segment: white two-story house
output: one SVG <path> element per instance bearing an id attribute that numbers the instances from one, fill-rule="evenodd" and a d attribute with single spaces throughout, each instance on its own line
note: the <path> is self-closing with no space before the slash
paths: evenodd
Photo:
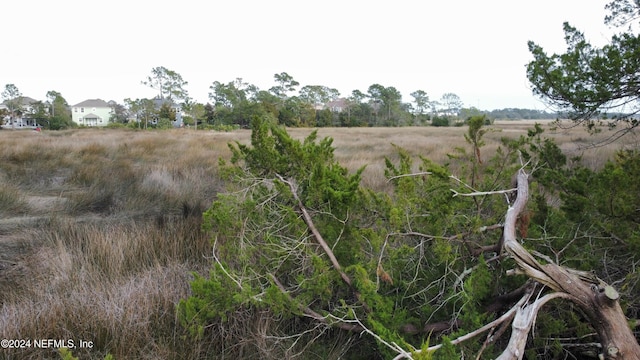
<path id="1" fill-rule="evenodd" d="M 99 99 L 88 99 L 71 107 L 72 119 L 75 123 L 81 126 L 86 126 L 93 127 L 106 126 L 109 122 L 112 112 L 112 108 L 106 101 Z"/>
<path id="2" fill-rule="evenodd" d="M 21 129 L 36 128 L 38 125 L 33 117 L 37 110 L 35 105 L 41 102 L 32 98 L 24 96 L 19 97 L 19 98 L 11 100 L 13 103 L 10 107 L 9 100 L 3 102 L 0 106 L 0 110 L 4 110 L 7 115 L 0 119 L 0 124 L 4 128 Z"/>

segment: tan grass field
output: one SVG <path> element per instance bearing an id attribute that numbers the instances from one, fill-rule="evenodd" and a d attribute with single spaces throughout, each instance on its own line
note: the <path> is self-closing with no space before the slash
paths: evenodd
<path id="1" fill-rule="evenodd" d="M 218 158 L 229 158 L 228 142 L 250 143 L 250 131 L 218 132 L 186 130 L 148 131 L 84 129 L 56 132 L 0 131 L 0 256 L 0 339 L 74 339 L 94 342 L 93 348 L 74 349 L 75 356 L 98 359 L 109 353 L 119 359 L 132 358 L 161 359 L 202 358 L 213 340 L 191 341 L 175 318 L 175 303 L 188 295 L 190 271 L 207 272 L 211 248 L 207 236 L 200 231 L 201 214 L 224 186 L 218 177 Z M 362 185 L 378 190 L 388 189 L 384 174 L 384 156 L 395 158 L 395 145 L 438 162 L 447 162 L 447 155 L 457 147 L 469 147 L 463 137 L 467 127 L 408 127 L 404 128 L 325 128 L 318 130 L 320 137 L 333 137 L 337 160 L 352 170 L 366 166 Z M 545 135 L 554 138 L 568 154 L 583 155 L 584 164 L 595 168 L 602 166 L 620 148 L 638 148 L 638 138 L 632 133 L 616 143 L 594 149 L 583 149 L 595 140 L 607 136 L 606 131 L 593 138 L 584 129 L 548 130 L 548 122 L 541 122 L 546 130 Z M 490 156 L 499 145 L 499 138 L 525 136 L 533 121 L 496 122 L 485 138 L 484 156 Z M 13 359 L 57 358 L 56 349 L 24 349 L 0 349 L 0 358 Z M 289 129 L 293 136 L 302 140 L 312 129 Z"/>

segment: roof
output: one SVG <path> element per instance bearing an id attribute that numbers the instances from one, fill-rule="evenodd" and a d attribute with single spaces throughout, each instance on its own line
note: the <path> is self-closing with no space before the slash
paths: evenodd
<path id="1" fill-rule="evenodd" d="M 23 106 L 29 105 L 35 103 L 39 101 L 30 97 L 24 96 L 20 96 L 21 104 Z M 1 104 L 5 104 L 6 105 L 9 101 L 16 100 L 14 99 L 9 99 L 11 100 L 6 100 Z"/>
<path id="2" fill-rule="evenodd" d="M 22 104 L 25 105 L 29 105 L 37 102 L 39 101 L 35 99 L 30 97 L 24 96 L 22 96 Z"/>
<path id="3" fill-rule="evenodd" d="M 343 98 L 337 98 L 339 99 L 335 99 L 326 103 L 325 106 L 329 108 L 337 108 L 335 107 L 343 108 L 347 107 L 348 103 L 347 104 L 347 99 Z"/>
<path id="4" fill-rule="evenodd" d="M 89 99 L 72 106 L 75 107 L 97 107 L 108 108 L 112 107 L 105 101 L 100 99 Z"/>
<path id="5" fill-rule="evenodd" d="M 94 118 L 101 119 L 102 117 L 92 113 L 90 113 L 85 115 L 84 114 L 83 118 L 88 119 L 92 119 Z"/>
<path id="6" fill-rule="evenodd" d="M 173 108 L 178 108 L 181 106 L 172 100 L 168 98 L 161 98 L 157 96 L 152 99 L 154 102 L 156 108 L 159 108 L 166 104 L 169 106 Z"/>

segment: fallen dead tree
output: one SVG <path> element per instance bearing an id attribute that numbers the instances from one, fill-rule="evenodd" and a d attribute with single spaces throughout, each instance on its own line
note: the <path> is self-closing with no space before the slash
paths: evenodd
<path id="1" fill-rule="evenodd" d="M 521 359 L 526 342 L 526 336 L 534 322 L 537 312 L 542 305 L 553 297 L 560 297 L 570 300 L 582 310 L 599 336 L 604 357 L 610 359 L 640 359 L 640 348 L 628 324 L 625 316 L 618 302 L 619 294 L 614 288 L 590 273 L 577 271 L 551 263 L 542 265 L 516 240 L 516 219 L 523 210 L 528 199 L 528 175 L 522 168 L 517 175 L 517 196 L 513 205 L 509 208 L 505 219 L 504 238 L 504 249 L 516 262 L 520 267 L 513 272 L 524 272 L 528 277 L 552 290 L 550 293 L 519 309 L 512 325 L 512 336 L 508 346 L 499 359 Z"/>
<path id="2" fill-rule="evenodd" d="M 514 202 L 509 207 L 506 214 L 503 235 L 503 247 L 508 256 L 514 259 L 518 268 L 509 271 L 508 274 L 524 274 L 530 278 L 529 284 L 520 300 L 499 318 L 477 330 L 453 340 L 451 343 L 455 345 L 488 331 L 492 331 L 511 322 L 511 336 L 507 346 L 498 358 L 500 360 L 523 359 L 528 336 L 536 320 L 537 315 L 542 306 L 551 300 L 560 298 L 573 302 L 585 315 L 599 337 L 602 352 L 601 356 L 606 359 L 620 359 L 629 360 L 640 359 L 640 347 L 633 334 L 619 303 L 619 294 L 614 288 L 589 272 L 578 271 L 552 263 L 542 264 L 516 240 L 516 222 L 519 215 L 524 209 L 529 197 L 528 174 L 521 168 L 517 174 L 517 195 Z M 426 351 L 433 351 L 439 349 L 441 345 L 430 346 Z M 395 359 L 409 358 L 408 354 L 400 354 Z M 418 350 L 414 354 L 422 351 Z"/>

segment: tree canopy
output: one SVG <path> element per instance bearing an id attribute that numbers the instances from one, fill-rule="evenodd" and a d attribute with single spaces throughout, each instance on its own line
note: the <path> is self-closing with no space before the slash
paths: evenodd
<path id="1" fill-rule="evenodd" d="M 9 111 L 11 117 L 14 117 L 16 112 L 19 111 L 22 105 L 22 94 L 18 88 L 15 84 L 6 84 L 4 89 L 1 95 L 6 104 Z"/>
<path id="2" fill-rule="evenodd" d="M 613 35 L 608 44 L 598 47 L 591 45 L 582 32 L 568 23 L 563 24 L 567 51 L 562 54 L 547 54 L 542 46 L 530 41 L 528 47 L 534 58 L 527 66 L 527 75 L 534 92 L 560 111 L 566 112 L 570 118 L 579 123 L 583 123 L 593 128 L 599 118 L 611 117 L 615 120 L 611 125 L 625 124 L 624 128 L 617 132 L 612 139 L 623 134 L 639 125 L 638 118 L 640 111 L 640 36 L 635 32 L 640 6 L 639 1 L 614 0 L 605 7 L 610 11 L 605 20 L 608 24 L 621 28 L 628 25 L 623 31 Z"/>
<path id="3" fill-rule="evenodd" d="M 426 91 L 418 89 L 410 93 L 411 100 L 404 99 L 400 91 L 393 86 L 386 86 L 376 83 L 369 86 L 365 91 L 356 89 L 346 96 L 342 96 L 337 89 L 324 85 L 302 85 L 286 72 L 273 74 L 274 85 L 265 91 L 239 77 L 229 82 L 214 81 L 209 87 L 209 104 L 198 104 L 198 120 L 192 120 L 193 114 L 186 115 L 184 124 L 190 125 L 194 121 L 204 124 L 201 128 L 247 128 L 252 118 L 270 114 L 282 125 L 300 127 L 406 126 L 427 125 L 442 126 L 459 125 L 470 116 L 484 114 L 493 119 L 551 118 L 535 110 L 519 109 L 492 112 L 463 108 L 462 98 L 449 91 L 438 101 L 431 101 Z M 182 102 L 193 101 L 186 88 L 188 84 L 179 73 L 163 66 L 153 67 L 151 73 L 141 83 L 157 91 L 156 99 L 125 99 L 123 105 L 110 100 L 113 112 L 109 122 L 123 124 L 128 123 L 130 119 L 139 119 L 132 126 L 144 124 L 155 128 L 157 119 L 168 118 L 159 114 L 161 102 L 170 101 L 175 106 Z M 70 118 L 47 119 L 51 129 L 73 126 Z M 48 104 L 55 104 L 50 110 L 55 114 L 63 115 L 62 103 L 55 100 L 55 96 L 47 94 Z M 143 100 L 150 100 L 148 106 L 139 106 Z M 155 109 L 149 105 L 152 100 L 156 102 Z"/>
<path id="4" fill-rule="evenodd" d="M 186 98 L 188 93 L 185 88 L 188 84 L 188 82 L 184 80 L 180 74 L 175 71 L 168 69 L 163 66 L 155 67 L 151 70 L 151 75 L 141 82 L 141 83 L 154 89 L 159 91 L 159 98 L 163 99 L 166 98 L 170 100 L 178 100 Z"/>

